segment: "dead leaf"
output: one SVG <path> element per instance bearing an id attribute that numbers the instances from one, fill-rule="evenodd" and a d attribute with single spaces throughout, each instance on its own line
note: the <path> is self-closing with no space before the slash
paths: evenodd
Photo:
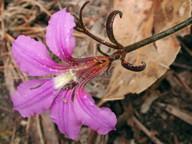
<path id="1" fill-rule="evenodd" d="M 164 1 L 156 0 L 152 1 L 146 0 L 120 0 L 116 0 L 115 5 L 115 9 L 121 10 L 123 13 L 123 19 L 116 18 L 114 25 L 114 31 L 115 35 L 119 42 L 126 46 L 150 36 L 151 36 L 153 31 L 157 33 L 164 30 L 169 28 L 181 22 L 190 17 L 190 11 L 191 0 L 182 0 L 178 1 L 170 0 L 162 0 Z M 119 62 L 116 63 L 112 75 L 111 79 L 104 96 L 104 100 L 123 99 L 125 94 L 130 93 L 139 93 L 145 90 L 151 85 L 167 71 L 175 59 L 180 49 L 179 43 L 177 41 L 174 34 L 158 41 L 153 44 L 148 45 L 142 48 L 127 54 L 127 61 L 134 64 L 140 64 L 143 60 L 147 66 L 145 70 L 141 72 L 134 72 L 123 69 Z M 186 28 L 176 34 L 184 35 L 189 32 L 189 28 Z"/>

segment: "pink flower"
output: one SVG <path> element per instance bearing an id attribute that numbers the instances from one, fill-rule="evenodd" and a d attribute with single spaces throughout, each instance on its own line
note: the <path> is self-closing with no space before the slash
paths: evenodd
<path id="1" fill-rule="evenodd" d="M 51 52 L 63 60 L 64 64 L 59 64 L 53 61 L 43 43 L 35 40 L 27 36 L 21 35 L 13 42 L 12 54 L 21 71 L 31 76 L 39 76 L 52 74 L 56 76 L 51 79 L 44 79 L 30 80 L 19 85 L 16 92 L 10 97 L 14 105 L 14 109 L 18 111 L 24 118 L 36 114 L 40 114 L 46 110 L 50 109 L 50 116 L 53 122 L 56 123 L 61 133 L 65 134 L 72 139 L 77 139 L 82 124 L 87 126 L 101 134 L 106 134 L 113 129 L 114 131 L 117 120 L 115 114 L 108 108 L 100 108 L 95 105 L 92 98 L 83 88 L 86 83 L 91 79 L 107 68 L 109 64 L 109 58 L 104 56 L 91 57 L 80 59 L 76 59 L 71 56 L 75 45 L 75 39 L 72 35 L 75 24 L 73 16 L 66 12 L 66 8 L 52 15 L 47 28 L 46 38 L 46 42 Z"/>

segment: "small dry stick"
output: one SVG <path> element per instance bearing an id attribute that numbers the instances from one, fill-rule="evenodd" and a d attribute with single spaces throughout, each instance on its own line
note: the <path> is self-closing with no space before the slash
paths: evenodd
<path id="1" fill-rule="evenodd" d="M 166 111 L 182 120 L 191 125 L 192 125 L 192 113 L 184 111 L 185 110 L 182 110 L 175 106 L 169 104 L 159 103 L 158 104 L 159 106 L 164 107 Z"/>
<path id="2" fill-rule="evenodd" d="M 181 79 L 177 73 L 174 73 L 174 75 L 180 83 L 186 90 L 191 96 L 192 94 L 192 89 Z"/>
<path id="3" fill-rule="evenodd" d="M 163 144 L 163 142 L 162 142 L 152 134 L 153 133 L 149 131 L 137 118 L 133 116 L 133 120 L 136 125 L 151 139 L 155 144 Z"/>
<path id="4" fill-rule="evenodd" d="M 181 45 L 184 50 L 185 48 L 185 52 L 186 50 L 191 57 L 192 55 L 192 50 L 187 47 L 180 39 L 181 38 L 176 38 L 179 40 L 180 44 Z"/>
<path id="5" fill-rule="evenodd" d="M 10 144 L 15 144 L 15 140 L 14 142 L 15 139 L 16 129 L 16 124 L 14 124 L 12 132 L 11 140 Z"/>
<path id="6" fill-rule="evenodd" d="M 39 115 L 36 115 L 37 126 L 38 132 L 40 138 L 40 142 L 41 144 L 45 144 L 43 137 L 42 130 L 40 124 Z"/>

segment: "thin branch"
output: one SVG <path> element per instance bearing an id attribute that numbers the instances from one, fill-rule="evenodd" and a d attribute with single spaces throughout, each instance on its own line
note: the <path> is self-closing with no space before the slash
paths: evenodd
<path id="1" fill-rule="evenodd" d="M 180 83 L 189 94 L 192 95 L 192 90 L 180 77 L 177 73 L 174 73 L 174 75 Z"/>
<path id="2" fill-rule="evenodd" d="M 37 131 L 39 135 L 40 140 L 40 144 L 45 144 L 43 137 L 42 130 L 40 124 L 39 115 L 37 115 L 35 116 L 37 123 Z"/>
<path id="3" fill-rule="evenodd" d="M 155 144 L 163 144 L 163 142 L 162 142 L 156 137 L 152 134 L 152 132 L 147 129 L 137 118 L 133 116 L 133 120 L 136 125 L 151 139 Z"/>
<path id="4" fill-rule="evenodd" d="M 85 29 L 83 33 L 87 35 L 91 38 L 100 43 L 106 46 L 116 49 L 121 49 L 119 47 L 108 42 L 100 38 L 93 34 L 89 31 L 86 29 Z"/>
<path id="5" fill-rule="evenodd" d="M 191 24 L 192 24 L 192 17 L 191 17 L 186 20 L 178 24 L 171 28 L 159 33 L 155 34 L 152 36 L 140 41 L 130 45 L 126 46 L 125 49 L 126 53 L 128 53 L 137 49 L 144 46 L 149 44 L 158 40 L 166 37 L 186 27 Z"/>
<path id="6" fill-rule="evenodd" d="M 170 104 L 158 103 L 159 106 L 164 108 L 166 111 L 180 119 L 189 124 L 192 125 L 192 113 L 181 109 L 175 106 Z"/>

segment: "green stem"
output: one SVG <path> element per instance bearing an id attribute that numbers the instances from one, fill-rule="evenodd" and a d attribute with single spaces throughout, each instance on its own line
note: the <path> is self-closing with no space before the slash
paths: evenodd
<path id="1" fill-rule="evenodd" d="M 129 45 L 125 47 L 125 52 L 128 53 L 137 49 L 144 46 L 156 41 L 163 38 L 168 36 L 182 29 L 191 24 L 192 24 L 192 17 L 191 17 L 186 20 L 178 24 L 171 28 L 159 33 L 152 35 L 152 36 L 140 41 L 133 44 Z"/>

